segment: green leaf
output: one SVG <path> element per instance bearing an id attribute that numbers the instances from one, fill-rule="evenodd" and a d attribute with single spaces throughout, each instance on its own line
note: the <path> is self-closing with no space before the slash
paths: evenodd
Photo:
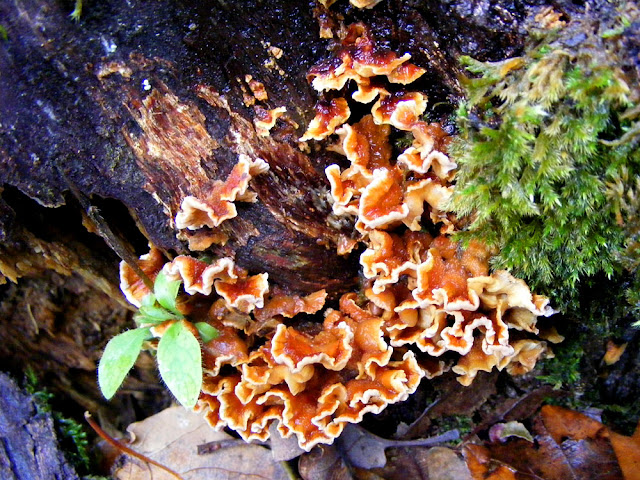
<path id="1" fill-rule="evenodd" d="M 207 343 L 212 340 L 219 336 L 219 331 L 215 328 L 205 322 L 199 322 L 194 324 L 200 335 L 201 340 L 203 343 Z"/>
<path id="2" fill-rule="evenodd" d="M 178 401 L 184 406 L 190 408 L 194 407 L 200 394 L 202 383 L 202 369 L 200 345 L 198 341 L 183 321 L 178 321 L 169 327 L 163 335 L 158 345 L 157 355 L 160 375 Z"/>
<path id="3" fill-rule="evenodd" d="M 143 343 L 150 335 L 150 328 L 131 329 L 112 338 L 106 346 L 99 363 L 98 372 L 98 381 L 100 389 L 104 396 L 108 399 L 112 398 L 137 359 Z"/>
<path id="4" fill-rule="evenodd" d="M 141 302 L 141 308 L 145 308 L 152 307 L 155 305 L 156 301 L 155 295 L 153 293 L 149 293 L 144 297 L 143 298 Z"/>
<path id="5" fill-rule="evenodd" d="M 150 320 L 149 324 L 150 323 L 155 323 L 168 320 L 175 319 L 180 319 L 184 316 L 170 312 L 165 309 L 161 307 L 146 307 L 142 306 L 139 310 L 139 315 Z"/>
<path id="6" fill-rule="evenodd" d="M 176 305 L 176 300 L 181 281 L 180 280 L 170 281 L 166 275 L 162 272 L 160 272 L 155 279 L 154 287 L 154 291 L 157 302 L 166 309 L 177 314 L 181 315 Z"/>

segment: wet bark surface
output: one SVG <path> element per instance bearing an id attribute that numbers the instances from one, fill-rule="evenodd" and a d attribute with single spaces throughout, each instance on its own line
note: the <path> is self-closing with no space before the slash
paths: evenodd
<path id="1" fill-rule="evenodd" d="M 79 478 L 74 469 L 67 461 L 59 449 L 51 415 L 39 413 L 32 398 L 21 390 L 7 375 L 0 373 L 0 459 L 0 476 L 6 480 L 35 480 L 54 479 L 74 480 Z"/>

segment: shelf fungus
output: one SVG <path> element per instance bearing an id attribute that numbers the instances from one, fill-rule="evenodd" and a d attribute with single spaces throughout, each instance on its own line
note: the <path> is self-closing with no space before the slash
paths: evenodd
<path id="1" fill-rule="evenodd" d="M 208 264 L 189 256 L 179 256 L 168 262 L 156 248 L 140 258 L 139 265 L 150 278 L 155 278 L 161 270 L 169 280 L 182 280 L 184 292 L 194 299 L 179 298 L 178 305 L 185 315 L 204 321 L 218 330 L 219 335 L 202 346 L 204 378 L 201 396 L 197 407 L 214 427 L 229 426 L 247 440 L 268 438 L 270 424 L 275 420 L 283 436 L 295 434 L 301 447 L 307 450 L 320 443 L 330 443 L 340 434 L 347 423 L 359 422 L 367 412 L 378 413 L 389 404 L 404 400 L 415 390 L 424 374 L 412 351 L 396 353 L 385 337 L 385 320 L 358 305 L 356 293 L 344 294 L 337 309 L 325 309 L 324 322 L 287 326 L 285 319 L 316 314 L 325 307 L 326 292 L 319 291 L 303 297 L 276 292 L 270 293 L 266 274 L 250 275 L 225 257 Z M 123 263 L 121 267 L 122 287 L 127 298 L 137 306 L 150 292 L 129 266 Z M 167 329 L 164 324 L 154 327 L 153 333 L 160 337 Z"/>
<path id="2" fill-rule="evenodd" d="M 219 180 L 199 190 L 198 195 L 187 195 L 182 199 L 180 208 L 175 218 L 175 227 L 180 230 L 178 238 L 188 241 L 190 250 L 195 251 L 202 251 L 214 244 L 224 245 L 228 239 L 227 235 L 217 228 L 224 222 L 237 216 L 235 201 L 250 202 L 256 202 L 256 194 L 248 189 L 251 178 L 268 171 L 269 165 L 263 160 L 258 158 L 253 160 L 245 154 L 239 154 L 237 163 L 223 182 Z M 278 116 L 274 115 L 273 124 Z"/>
<path id="3" fill-rule="evenodd" d="M 209 187 L 207 192 L 203 192 L 202 199 L 189 195 L 182 200 L 180 210 L 176 216 L 175 221 L 176 228 L 181 229 L 197 230 L 205 226 L 212 228 L 217 227 L 224 221 L 233 218 L 238 214 L 233 201 L 240 201 L 255 202 L 255 194 L 248 191 L 249 182 L 253 176 L 266 172 L 270 166 L 262 159 L 251 160 L 247 155 L 241 154 L 238 161 L 225 181 L 216 181 Z"/>
<path id="4" fill-rule="evenodd" d="M 254 125 L 259 136 L 268 136 L 271 130 L 275 125 L 277 121 L 286 111 L 286 107 L 278 107 L 274 109 L 268 110 L 261 107 L 255 107 L 255 112 Z"/>
<path id="5" fill-rule="evenodd" d="M 451 238 L 457 223 L 445 206 L 455 187 L 456 164 L 448 156 L 449 137 L 440 125 L 422 120 L 428 99 L 420 92 L 391 91 L 418 78 L 425 71 L 406 62 L 410 54 L 398 55 L 378 47 L 363 24 L 352 26 L 333 60 L 312 69 L 309 78 L 316 90 L 356 89 L 355 101 L 366 96 L 372 111 L 353 124 L 346 123 L 350 116 L 349 100 L 339 97 L 323 101 L 303 140 L 336 138 L 330 149 L 347 157 L 343 166 L 331 165 L 326 169 L 333 215 L 352 221 L 353 231 L 336 245 L 339 255 L 360 249 L 361 291 L 344 293 L 332 309 L 325 306 L 326 292 L 321 290 L 306 296 L 291 295 L 270 284 L 266 273 L 251 275 L 226 257 L 207 262 L 183 255 L 167 262 L 156 248 L 138 260 L 140 269 L 153 280 L 161 270 L 171 280 L 182 280 L 183 290 L 177 304 L 190 321 L 206 322 L 218 331 L 218 336 L 201 345 L 204 379 L 197 408 L 214 428 L 230 427 L 246 440 L 267 440 L 273 422 L 284 437 L 295 435 L 300 447 L 308 451 L 316 445 L 332 443 L 348 423 L 359 423 L 366 413 L 379 413 L 390 404 L 403 401 L 417 389 L 421 380 L 452 370 L 463 385 L 469 385 L 480 371 L 505 370 L 514 375 L 529 372 L 543 355 L 552 355 L 546 342 L 538 338 L 537 317 L 554 314 L 547 298 L 533 294 L 525 283 L 505 271 L 489 271 L 490 250 L 475 241 L 464 247 Z M 251 177 L 267 169 L 265 163 L 242 156 L 227 179 L 214 184 L 207 199 L 186 197 L 175 221 L 179 229 L 215 228 L 237 214 L 233 202 L 253 200 L 247 189 Z M 128 265 L 121 265 L 121 286 L 128 300 L 138 307 L 149 290 Z M 395 130 L 413 135 L 411 147 L 396 153 L 389 139 Z"/>
<path id="6" fill-rule="evenodd" d="M 316 112 L 316 116 L 311 121 L 306 132 L 300 139 L 300 141 L 305 141 L 313 139 L 318 140 L 322 140 L 335 132 L 336 126 L 340 125 L 347 121 L 351 113 L 347 101 L 343 98 L 336 98 L 327 102 L 323 101 L 318 102 L 315 108 Z"/>
<path id="7" fill-rule="evenodd" d="M 364 104 L 372 101 L 380 94 L 386 94 L 387 91 L 378 77 L 384 76 L 388 82 L 400 84 L 409 84 L 416 80 L 427 71 L 408 62 L 412 55 L 407 53 L 399 57 L 394 53 L 379 46 L 368 29 L 364 24 L 358 23 L 350 26 L 347 33 L 334 57 L 325 62 L 313 67 L 308 74 L 308 78 L 317 91 L 340 90 L 352 79 L 358 89 L 352 95 L 353 99 Z"/>

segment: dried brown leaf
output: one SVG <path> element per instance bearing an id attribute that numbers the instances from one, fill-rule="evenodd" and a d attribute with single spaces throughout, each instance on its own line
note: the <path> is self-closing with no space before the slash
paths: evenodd
<path id="1" fill-rule="evenodd" d="M 388 463 L 384 468 L 371 470 L 386 480 L 426 479 L 431 480 L 473 480 L 464 460 L 453 450 L 445 447 L 434 447 L 430 448 L 416 447 L 414 448 L 394 448 L 387 451 Z"/>
<path id="2" fill-rule="evenodd" d="M 345 463 L 335 447 L 331 445 L 320 445 L 300 457 L 298 465 L 300 475 L 305 480 L 353 480 L 353 477 Z"/>
<path id="3" fill-rule="evenodd" d="M 274 461 L 269 450 L 260 446 L 234 442 L 234 438 L 222 432 L 216 432 L 205 421 L 203 417 L 181 407 L 171 407 L 143 421 L 132 424 L 127 429 L 132 437 L 130 448 L 178 472 L 184 480 L 252 479 L 259 480 L 287 480 L 288 476 L 280 464 Z M 152 465 L 148 465 L 137 459 L 125 456 L 112 473 L 114 480 L 175 480 L 174 476 Z M 198 455 L 198 446 L 215 442 L 230 442 L 233 446 L 225 447 L 203 455 Z"/>
<path id="4" fill-rule="evenodd" d="M 554 406 L 545 406 L 533 421 L 534 443 L 519 439 L 512 439 L 505 443 L 488 443 L 484 445 L 466 445 L 463 450 L 467 464 L 475 480 L 503 480 L 537 478 L 546 480 L 583 479 L 613 480 L 617 479 L 632 480 L 640 480 L 640 428 L 632 438 L 615 434 L 599 422 L 581 413 Z"/>

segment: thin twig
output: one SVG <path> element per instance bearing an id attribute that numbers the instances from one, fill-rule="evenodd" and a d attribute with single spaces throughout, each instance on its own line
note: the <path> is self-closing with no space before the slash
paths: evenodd
<path id="1" fill-rule="evenodd" d="M 415 431 L 419 427 L 423 420 L 427 415 L 434 407 L 440 403 L 440 398 L 438 398 L 425 408 L 425 409 L 415 421 L 410 424 L 402 436 L 403 437 L 411 436 Z"/>
<path id="2" fill-rule="evenodd" d="M 109 435 L 94 421 L 90 413 L 87 410 L 84 415 L 87 422 L 98 435 L 112 446 L 126 454 L 134 457 L 140 460 L 153 465 L 167 472 L 179 480 L 184 480 L 182 476 L 176 472 L 154 460 L 133 450 Z"/>
<path id="3" fill-rule="evenodd" d="M 634 125 L 623 135 L 619 139 L 610 141 L 606 140 L 598 140 L 604 145 L 612 147 L 616 147 L 624 144 L 629 142 L 632 138 L 640 134 L 640 122 L 638 122 Z"/>
<path id="4" fill-rule="evenodd" d="M 422 446 L 427 447 L 447 442 L 458 440 L 460 437 L 458 429 L 454 429 L 437 436 L 412 440 L 387 440 L 387 447 L 401 447 Z"/>
<path id="5" fill-rule="evenodd" d="M 58 168 L 60 174 L 68 186 L 71 192 L 85 211 L 89 221 L 93 223 L 96 231 L 116 254 L 133 269 L 135 273 L 143 282 L 147 288 L 153 291 L 153 282 L 139 266 L 137 257 L 111 229 L 106 221 L 100 213 L 98 208 L 91 204 L 89 200 L 66 175 L 62 168 Z"/>

